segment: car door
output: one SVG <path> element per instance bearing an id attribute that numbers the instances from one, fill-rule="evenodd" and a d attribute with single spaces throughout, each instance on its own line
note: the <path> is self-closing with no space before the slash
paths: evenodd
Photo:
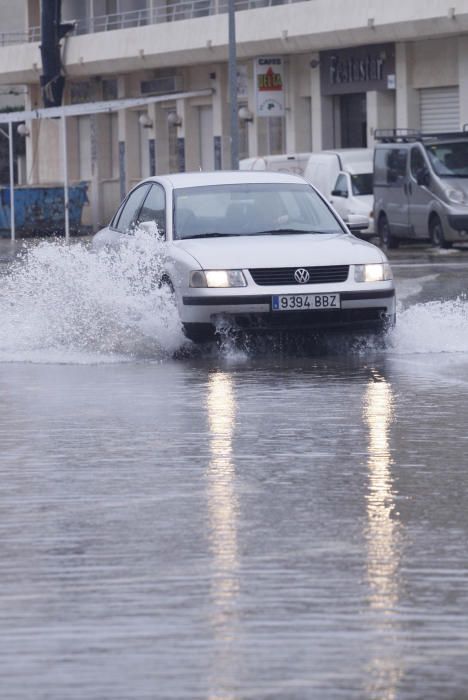
<path id="1" fill-rule="evenodd" d="M 410 231 L 409 216 L 408 205 L 409 207 L 408 190 L 408 174 L 407 170 L 408 160 L 408 148 L 390 148 L 385 151 L 386 157 L 387 190 L 386 195 L 386 211 L 391 231 L 393 235 L 401 237 L 407 237 Z"/>
<path id="2" fill-rule="evenodd" d="M 350 190 L 349 176 L 345 173 L 341 172 L 338 176 L 334 187 L 331 193 L 330 203 L 331 203 L 341 217 L 346 221 L 348 217 L 348 201 Z"/>
<path id="3" fill-rule="evenodd" d="M 429 237 L 428 222 L 431 202 L 434 197 L 428 187 L 430 175 L 430 168 L 423 149 L 418 143 L 411 148 L 409 164 L 408 195 L 408 199 L 409 221 L 414 237 L 419 238 L 425 238 Z"/>

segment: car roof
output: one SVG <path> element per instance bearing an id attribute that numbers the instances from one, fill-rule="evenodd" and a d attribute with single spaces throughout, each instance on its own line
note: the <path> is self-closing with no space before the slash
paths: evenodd
<path id="1" fill-rule="evenodd" d="M 176 173 L 152 177 L 146 181 L 165 182 L 174 189 L 181 188 L 214 185 L 257 183 L 287 183 L 306 184 L 306 182 L 302 177 L 285 173 L 266 171 L 217 171 L 213 172 L 194 172 Z"/>

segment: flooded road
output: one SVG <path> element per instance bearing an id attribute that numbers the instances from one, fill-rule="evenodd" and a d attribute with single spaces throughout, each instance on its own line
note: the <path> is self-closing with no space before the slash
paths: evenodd
<path id="1" fill-rule="evenodd" d="M 144 291 L 114 267 L 97 267 L 78 251 L 68 254 L 47 248 L 16 272 L 16 292 L 9 276 L 2 280 L 0 345 L 1 516 L 0 521 L 0 696 L 8 700 L 166 700 L 243 700 L 247 698 L 290 700 L 463 700 L 468 682 L 468 431 L 468 316 L 465 298 L 468 252 L 435 253 L 425 248 L 401 248 L 393 257 L 400 309 L 398 325 L 386 347 L 333 345 L 315 352 L 274 350 L 261 354 L 229 347 L 173 354 L 181 339 L 165 313 L 151 320 Z"/>

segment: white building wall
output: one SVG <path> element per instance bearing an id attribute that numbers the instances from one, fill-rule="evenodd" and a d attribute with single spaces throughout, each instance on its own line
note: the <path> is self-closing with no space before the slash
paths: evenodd
<path id="1" fill-rule="evenodd" d="M 284 148 L 291 153 L 340 146 L 339 99 L 322 95 L 320 76 L 320 51 L 395 42 L 396 62 L 396 90 L 369 91 L 366 95 L 368 145 L 372 145 L 375 128 L 419 127 L 419 94 L 421 89 L 459 86 L 461 123 L 468 122 L 468 5 L 465 0 L 438 0 L 432 3 L 413 0 L 390 4 L 385 0 L 351 3 L 347 0 L 313 0 L 237 12 L 238 61 L 247 66 L 248 84 L 247 108 L 255 113 L 253 62 L 257 55 L 282 55 L 286 63 L 286 113 L 283 138 Z M 118 77 L 120 97 L 139 97 L 142 80 L 152 80 L 164 70 L 179 76 L 183 90 L 214 88 L 212 98 L 175 100 L 147 109 L 151 125 L 145 129 L 138 123 L 138 112 L 125 111 L 112 118 L 105 115 L 89 122 L 91 156 L 85 155 L 83 124 L 81 140 L 77 120 L 69 120 L 70 179 L 87 176 L 92 184 L 93 222 L 104 220 L 121 194 L 148 172 L 150 147 L 159 173 L 178 168 L 183 159 L 184 168 L 194 170 L 213 160 L 215 142 L 221 167 L 230 167 L 230 141 L 227 72 L 227 18 L 226 14 L 70 37 L 64 53 L 68 82 L 97 76 Z M 39 43 L 0 47 L 0 87 L 23 81 L 30 86 L 29 105 L 40 105 L 37 83 L 41 73 Z M 54 182 L 61 180 L 61 166 L 57 147 L 57 124 L 30 124 L 31 136 L 28 140 L 28 173 L 31 181 Z M 100 14 L 164 8 L 160 0 L 64 0 L 64 18 L 82 18 Z M 255 117 L 246 124 L 250 156 L 257 156 L 271 137 L 271 124 Z M 39 0 L 27 0 L 20 6 L 29 26 L 39 25 Z M 166 117 L 171 109 L 181 116 L 181 125 L 169 127 Z M 212 139 L 207 136 L 205 117 L 211 109 Z M 21 5 L 0 0 L 0 11 Z"/>

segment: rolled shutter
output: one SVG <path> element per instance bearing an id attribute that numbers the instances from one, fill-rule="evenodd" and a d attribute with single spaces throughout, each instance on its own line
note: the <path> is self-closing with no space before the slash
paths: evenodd
<path id="1" fill-rule="evenodd" d="M 428 88 L 420 90 L 420 119 L 421 131 L 426 132 L 443 132 L 460 131 L 460 111 L 459 90 L 458 86 L 451 86 L 440 88 Z"/>

